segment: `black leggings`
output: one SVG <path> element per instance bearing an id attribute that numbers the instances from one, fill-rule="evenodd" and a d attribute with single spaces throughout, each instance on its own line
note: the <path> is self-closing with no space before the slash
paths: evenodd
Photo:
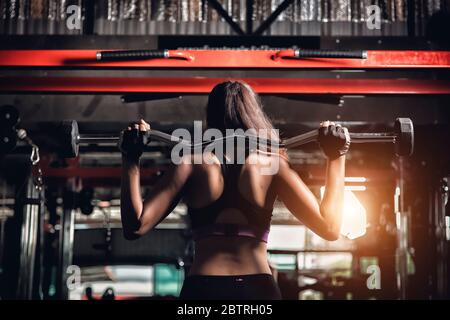
<path id="1" fill-rule="evenodd" d="M 280 300 L 281 296 L 280 291 L 272 275 L 268 274 L 254 274 L 252 275 L 227 276 L 192 275 L 187 277 L 184 281 L 180 295 L 180 299 L 185 300 Z"/>

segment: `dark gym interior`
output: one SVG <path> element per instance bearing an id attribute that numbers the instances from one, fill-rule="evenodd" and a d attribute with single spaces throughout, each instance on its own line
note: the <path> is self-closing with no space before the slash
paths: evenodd
<path id="1" fill-rule="evenodd" d="M 205 121 L 206 98 L 214 83 L 226 79 L 243 79 L 260 95 L 263 107 L 284 139 L 316 129 L 322 120 L 338 122 L 354 133 L 386 132 L 399 135 L 396 119 L 410 118 L 413 124 L 413 140 L 412 155 L 399 154 L 399 136 L 396 143 L 353 143 L 346 157 L 344 214 L 350 214 L 353 235 L 331 242 L 321 239 L 295 218 L 279 201 L 275 202 L 267 250 L 271 268 L 284 300 L 406 300 L 413 299 L 438 300 L 450 298 L 449 257 L 450 225 L 449 183 L 450 173 L 450 0 L 188 0 L 170 1 L 148 0 L 0 0 L 0 300 L 176 299 L 193 260 L 194 247 L 186 205 L 182 202 L 153 230 L 134 242 L 123 237 L 120 213 L 121 155 L 115 139 L 98 141 L 94 137 L 115 137 L 134 120 L 146 119 L 154 130 L 170 133 L 181 127 L 192 131 L 194 121 Z M 326 160 L 315 142 L 287 150 L 292 166 L 319 200 L 325 183 Z M 156 139 L 147 146 L 141 160 L 142 193 L 144 197 L 170 164 L 170 146 Z M 179 57 L 143 60 L 95 61 L 95 52 L 111 50 L 146 50 Z M 362 52 L 368 56 L 362 59 L 315 57 L 299 58 L 303 50 L 322 52 Z M 93 137 L 79 142 L 77 156 L 67 156 L 73 149 L 68 122 L 77 121 L 80 137 Z M 369 27 L 366 6 L 375 6 L 381 10 L 380 26 Z M 284 52 L 295 52 L 291 57 L 276 58 Z M 266 52 L 274 53 L 273 59 L 262 59 Z"/>

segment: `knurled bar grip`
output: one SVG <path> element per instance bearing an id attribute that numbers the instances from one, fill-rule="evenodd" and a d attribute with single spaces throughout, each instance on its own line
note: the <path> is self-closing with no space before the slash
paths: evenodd
<path id="1" fill-rule="evenodd" d="M 294 57 L 299 58 L 348 58 L 363 59 L 367 59 L 367 51 L 363 50 L 340 50 L 338 51 L 334 50 L 312 49 L 296 49 L 294 52 Z"/>
<path id="2" fill-rule="evenodd" d="M 169 51 L 167 50 L 122 50 L 120 51 L 99 51 L 96 56 L 97 60 L 102 61 L 131 60 L 151 59 L 156 58 L 169 58 Z"/>
<path id="3" fill-rule="evenodd" d="M 349 133 L 351 142 L 354 143 L 366 143 L 395 142 L 396 135 L 392 133 Z M 287 148 L 293 148 L 318 140 L 318 130 L 316 129 L 287 139 L 283 141 L 283 146 Z"/>

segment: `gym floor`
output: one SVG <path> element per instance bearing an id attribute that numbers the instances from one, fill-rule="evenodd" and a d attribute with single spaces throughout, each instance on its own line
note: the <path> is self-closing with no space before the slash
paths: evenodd
<path id="1" fill-rule="evenodd" d="M 267 249 L 270 268 L 284 300 L 441 300 L 450 298 L 450 212 L 449 195 L 450 161 L 450 41 L 448 37 L 450 0 L 401 1 L 375 1 L 382 14 L 380 25 L 370 25 L 361 1 L 344 0 L 231 1 L 74 1 L 71 10 L 65 0 L 25 1 L 0 1 L 0 300 L 177 300 L 196 254 L 186 202 L 181 201 L 152 231 L 134 241 L 126 240 L 122 229 L 121 210 L 122 153 L 117 146 L 120 133 L 131 123 L 145 118 L 152 130 L 169 134 L 182 127 L 194 135 L 195 121 L 205 122 L 208 95 L 214 85 L 226 80 L 246 81 L 259 95 L 264 109 L 285 143 L 290 137 L 300 137 L 301 142 L 287 150 L 292 167 L 320 202 L 324 196 L 327 160 L 315 138 L 307 141 L 304 134 L 316 131 L 322 121 L 329 120 L 347 127 L 353 138 L 346 160 L 342 234 L 337 241 L 326 241 L 292 215 L 280 199 L 275 201 Z M 155 136 L 144 148 L 140 163 L 142 197 L 152 193 L 153 187 L 171 164 L 171 143 Z M 123 57 L 107 57 L 105 50 L 142 50 Z"/>

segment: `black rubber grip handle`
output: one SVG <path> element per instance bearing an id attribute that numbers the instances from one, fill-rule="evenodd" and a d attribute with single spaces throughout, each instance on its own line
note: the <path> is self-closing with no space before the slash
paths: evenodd
<path id="1" fill-rule="evenodd" d="M 363 50 L 338 50 L 340 51 L 333 50 L 329 50 L 317 49 L 319 50 L 309 49 L 304 50 L 302 49 L 297 49 L 294 54 L 296 58 L 346 58 L 363 59 L 367 59 L 367 51 Z"/>
<path id="2" fill-rule="evenodd" d="M 142 60 L 160 58 L 168 58 L 168 50 L 122 50 L 120 51 L 101 51 L 97 52 L 97 60 L 102 61 L 107 61 L 128 60 Z"/>

